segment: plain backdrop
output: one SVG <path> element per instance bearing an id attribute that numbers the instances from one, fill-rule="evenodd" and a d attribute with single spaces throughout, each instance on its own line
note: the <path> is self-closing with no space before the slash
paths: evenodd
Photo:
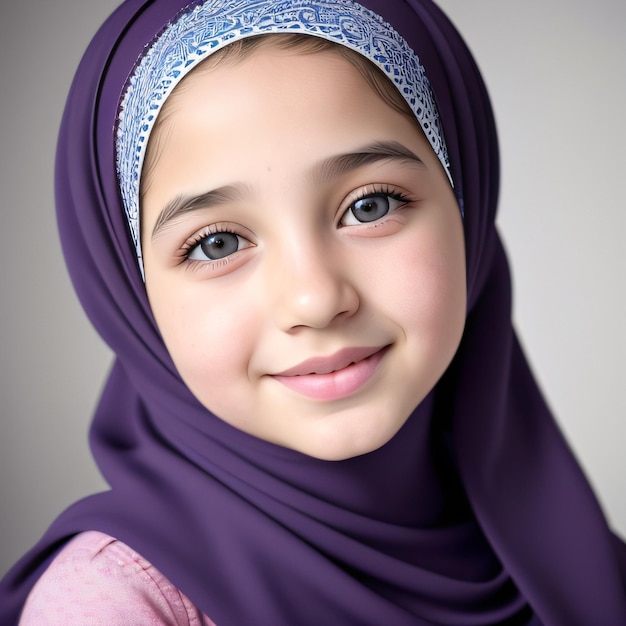
<path id="1" fill-rule="evenodd" d="M 626 397 L 626 282 L 624 182 L 626 177 L 626 3 L 622 0 L 440 0 L 477 56 L 494 102 L 502 147 L 503 179 L 499 221 L 513 265 L 516 323 L 535 371 L 564 430 L 599 495 L 614 528 L 626 535 Z M 54 221 L 52 180 L 54 145 L 65 96 L 79 58 L 97 27 L 116 5 L 116 0 L 35 0 L 2 4 L 0 8 L 0 196 L 2 200 L 0 244 L 0 574 L 37 539 L 54 517 L 73 500 L 105 487 L 91 459 L 86 440 L 89 421 L 112 357 L 85 319 L 66 276 Z"/>

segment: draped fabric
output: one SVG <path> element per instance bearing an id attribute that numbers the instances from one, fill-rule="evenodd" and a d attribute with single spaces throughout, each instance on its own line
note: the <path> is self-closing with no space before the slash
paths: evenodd
<path id="1" fill-rule="evenodd" d="M 499 172 L 497 139 L 489 100 L 475 63 L 454 27 L 430 0 L 367 0 L 360 3 L 384 17 L 408 42 L 422 61 L 434 92 L 447 145 L 457 198 L 464 211 L 469 302 L 465 334 L 455 359 L 431 394 L 417 407 L 401 431 L 381 449 L 346 461 L 324 462 L 249 436 L 210 414 L 191 394 L 176 372 L 154 322 L 129 235 L 116 178 L 114 135 L 120 99 L 127 79 L 146 46 L 185 5 L 187 0 L 126 0 L 101 28 L 84 56 L 69 95 L 59 138 L 56 173 L 56 199 L 61 239 L 72 279 L 89 319 L 117 355 L 94 418 L 90 441 L 96 462 L 112 489 L 76 503 L 56 520 L 39 543 L 14 568 L 0 584 L 0 623 L 15 623 L 26 594 L 65 541 L 78 532 L 97 529 L 121 540 L 145 557 L 219 626 L 336 624 L 449 625 L 527 624 L 533 618 L 547 625 L 626 624 L 626 594 L 617 554 L 625 552 L 611 535 L 597 503 L 542 398 L 511 326 L 509 269 L 495 226 Z"/>

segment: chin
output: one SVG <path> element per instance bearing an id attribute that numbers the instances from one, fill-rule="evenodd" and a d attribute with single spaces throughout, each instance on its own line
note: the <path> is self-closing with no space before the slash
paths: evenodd
<path id="1" fill-rule="evenodd" d="M 362 428 L 352 435 L 334 432 L 327 436 L 309 437 L 299 445 L 288 446 L 308 456 L 325 461 L 342 461 L 371 453 L 387 444 L 401 428 L 406 420 L 405 420 L 394 428 L 386 428 L 374 433 L 363 432 Z"/>

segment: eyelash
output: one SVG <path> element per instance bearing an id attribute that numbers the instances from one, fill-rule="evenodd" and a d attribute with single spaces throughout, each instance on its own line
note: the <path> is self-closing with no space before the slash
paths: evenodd
<path id="1" fill-rule="evenodd" d="M 386 185 L 372 185 L 359 191 L 357 196 L 353 198 L 349 198 L 350 203 L 346 209 L 341 212 L 339 223 L 339 227 L 354 226 L 361 226 L 375 225 L 387 216 L 412 201 L 406 194 L 391 186 Z M 341 224 L 347 214 L 353 211 L 357 203 L 368 198 L 389 198 L 398 203 L 395 207 L 388 207 L 387 211 L 383 216 L 367 221 L 359 221 L 353 214 L 354 224 Z"/>
<path id="2" fill-rule="evenodd" d="M 203 228 L 185 242 L 180 250 L 181 262 L 186 262 L 194 265 L 199 264 L 217 269 L 229 263 L 234 253 L 245 249 L 253 245 L 246 236 L 242 235 L 231 225 L 227 223 L 214 223 Z M 338 227 L 343 228 L 349 226 L 374 226 L 390 214 L 412 201 L 406 194 L 389 185 L 371 185 L 358 191 L 356 196 L 350 199 L 350 203 L 340 216 Z M 193 259 L 192 255 L 208 237 L 219 234 L 229 234 L 235 236 L 238 241 L 236 251 L 218 259 Z M 392 199 L 398 206 L 390 206 L 385 214 L 368 221 L 359 221 L 352 212 L 353 224 L 342 224 L 342 222 L 349 213 L 354 210 L 357 203 L 368 198 Z M 242 242 L 249 244 L 241 247 Z"/>
<path id="3" fill-rule="evenodd" d="M 229 234 L 235 236 L 238 241 L 237 251 L 243 250 L 253 245 L 246 236 L 242 235 L 232 226 L 226 223 L 214 223 L 203 228 L 187 240 L 183 245 L 180 252 L 183 262 L 196 263 L 207 265 L 217 268 L 229 263 L 232 254 L 228 254 L 222 258 L 216 259 L 195 259 L 191 258 L 192 254 L 199 248 L 204 241 L 213 235 Z M 247 242 L 247 245 L 241 247 L 242 242 Z"/>

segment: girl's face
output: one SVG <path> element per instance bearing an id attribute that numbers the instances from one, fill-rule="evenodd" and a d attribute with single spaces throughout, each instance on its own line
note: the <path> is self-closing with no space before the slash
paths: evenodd
<path id="1" fill-rule="evenodd" d="M 159 131 L 159 150 L 145 183 L 142 209 L 144 258 L 148 296 L 164 340 L 183 379 L 202 404 L 225 421 L 253 435 L 321 459 L 340 460 L 372 451 L 389 441 L 442 375 L 458 346 L 464 325 L 466 300 L 463 230 L 458 207 L 443 169 L 415 122 L 386 105 L 350 63 L 331 52 L 302 55 L 265 45 L 244 60 L 190 75 L 178 93 Z"/>

